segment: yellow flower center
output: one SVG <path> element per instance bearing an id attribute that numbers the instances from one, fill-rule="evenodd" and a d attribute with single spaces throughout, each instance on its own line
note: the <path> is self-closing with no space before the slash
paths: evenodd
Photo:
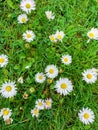
<path id="1" fill-rule="evenodd" d="M 34 114 L 37 115 L 38 115 L 39 111 L 38 109 L 34 109 Z"/>
<path id="2" fill-rule="evenodd" d="M 40 79 L 38 80 L 42 80 L 43 78 L 43 76 L 41 74 L 38 78 Z"/>
<path id="3" fill-rule="evenodd" d="M 21 19 L 23 23 L 26 22 L 26 18 L 23 18 Z"/>
<path id="4" fill-rule="evenodd" d="M 88 119 L 89 118 L 89 114 L 87 113 L 85 113 L 84 116 L 85 119 Z"/>
<path id="5" fill-rule="evenodd" d="M 62 89 L 66 89 L 67 87 L 68 86 L 64 83 L 62 83 L 61 86 Z"/>
<path id="6" fill-rule="evenodd" d="M 87 78 L 90 79 L 92 78 L 92 74 L 87 74 Z"/>
<path id="7" fill-rule="evenodd" d="M 27 34 L 27 38 L 31 38 L 31 34 Z"/>
<path id="8" fill-rule="evenodd" d="M 7 110 L 3 110 L 3 115 L 7 116 L 9 113 L 9 111 Z"/>
<path id="9" fill-rule="evenodd" d="M 41 106 L 44 104 L 41 102 L 39 102 L 38 105 Z"/>
<path id="10" fill-rule="evenodd" d="M 95 34 L 94 36 L 94 33 L 90 32 L 89 35 L 91 38 L 94 38 Z"/>
<path id="11" fill-rule="evenodd" d="M 62 36 L 60 34 L 56 37 L 59 39 L 62 39 Z"/>
<path id="12" fill-rule="evenodd" d="M 54 36 L 51 36 L 50 39 L 52 41 L 56 40 L 55 39 Z"/>
<path id="13" fill-rule="evenodd" d="M 68 58 L 64 58 L 64 62 L 68 62 Z"/>
<path id="14" fill-rule="evenodd" d="M 52 70 L 51 68 L 49 71 L 50 74 L 53 74 L 54 72 L 53 68 Z"/>
<path id="15" fill-rule="evenodd" d="M 49 106 L 51 105 L 51 102 L 50 101 L 46 101 L 46 105 Z"/>
<path id="16" fill-rule="evenodd" d="M 31 5 L 28 3 L 24 6 L 28 9 L 30 9 Z"/>
<path id="17" fill-rule="evenodd" d="M 0 63 L 3 63 L 5 61 L 4 58 L 0 58 Z"/>
<path id="18" fill-rule="evenodd" d="M 10 92 L 12 89 L 12 87 L 10 86 L 6 86 L 6 91 Z"/>

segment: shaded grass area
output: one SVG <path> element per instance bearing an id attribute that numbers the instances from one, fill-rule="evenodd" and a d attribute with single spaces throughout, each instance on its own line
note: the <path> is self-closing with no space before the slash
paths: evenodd
<path id="1" fill-rule="evenodd" d="M 1 30 L 0 31 L 0 48 L 1 54 L 6 54 L 9 58 L 9 64 L 5 67 L 0 70 L 0 85 L 5 81 L 9 79 L 17 81 L 20 76 L 23 76 L 24 80 L 24 84 L 21 85 L 17 83 L 18 93 L 13 99 L 5 99 L 0 96 L 0 108 L 7 107 L 11 108 L 13 112 L 13 124 L 9 126 L 6 126 L 1 118 L 0 119 L 1 124 L 0 125 L 1 130 L 35 130 L 87 130 L 85 129 L 93 130 L 97 130 L 98 126 L 98 89 L 98 80 L 95 84 L 89 85 L 82 81 L 82 73 L 85 69 L 94 68 L 92 67 L 98 68 L 98 41 L 92 41 L 88 44 L 86 43 L 88 39 L 87 36 L 87 32 L 93 27 L 98 27 L 98 22 L 97 18 L 98 12 L 98 3 L 94 0 L 83 0 L 85 1 L 77 0 L 59 0 L 36 0 L 36 4 L 37 6 L 35 11 L 28 15 L 29 19 L 27 23 L 22 25 L 17 23 L 17 16 L 23 12 L 19 9 L 20 0 L 10 1 L 12 0 L 4 1 L 1 0 L 0 3 L 1 7 L 0 14 L 2 15 L 0 23 Z M 58 66 L 59 70 L 62 69 L 63 73 L 62 71 L 56 79 L 54 79 L 52 84 L 50 84 L 46 81 L 44 84 L 39 84 L 35 82 L 34 77 L 37 72 L 44 72 L 45 67 L 50 64 L 54 64 Z M 68 77 L 73 83 L 74 87 L 74 91 L 70 95 L 66 96 L 61 96 L 55 92 L 54 88 L 55 82 L 60 77 Z M 31 117 L 30 110 L 34 108 L 35 102 L 38 98 L 46 98 L 50 96 L 53 100 L 53 105 L 51 110 L 47 110 L 41 111 L 38 119 Z M 92 125 L 86 126 L 81 123 L 78 118 L 78 111 L 83 107 L 90 107 L 94 112 L 96 117 L 95 121 Z M 62 43 L 55 44 L 50 42 L 49 35 L 55 33 L 57 29 L 64 31 L 66 35 Z M 36 39 L 28 45 L 22 38 L 22 35 L 27 29 L 33 30 L 36 35 Z M 63 54 L 71 54 L 73 63 L 69 67 L 62 64 L 60 59 Z M 48 10 L 52 10 L 55 14 L 56 18 L 52 21 L 48 21 L 46 18 L 45 13 Z M 24 92 L 27 92 L 29 95 L 28 99 L 23 99 L 22 96 Z M 29 90 L 32 86 L 35 90 L 35 92 L 31 94 Z M 24 66 L 31 65 L 30 69 L 26 70 Z M 22 110 L 19 108 L 22 107 Z"/>

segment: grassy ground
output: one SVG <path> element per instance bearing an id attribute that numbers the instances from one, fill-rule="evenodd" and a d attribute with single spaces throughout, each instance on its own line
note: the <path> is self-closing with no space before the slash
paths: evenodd
<path id="1" fill-rule="evenodd" d="M 0 54 L 6 54 L 9 58 L 9 64 L 5 67 L 0 70 L 0 85 L 8 79 L 17 81 L 20 76 L 23 76 L 24 80 L 24 84 L 21 85 L 17 83 L 18 93 L 13 99 L 6 99 L 0 96 L 0 108 L 7 107 L 11 108 L 13 112 L 12 117 L 14 121 L 11 125 L 6 125 L 0 117 L 0 130 L 62 130 L 98 130 L 98 81 L 94 84 L 90 85 L 86 84 L 82 79 L 82 72 L 87 69 L 95 67 L 96 69 L 98 66 L 98 42 L 93 40 L 88 44 L 86 43 L 88 39 L 87 32 L 93 27 L 98 27 L 98 22 L 97 18 L 98 12 L 98 3 L 94 0 L 36 0 L 36 10 L 29 14 L 29 21 L 25 24 L 17 24 L 17 16 L 22 13 L 19 6 L 20 4 L 20 0 L 0 0 L 1 9 L 0 14 L 2 15 L 0 23 L 1 30 L 0 31 Z M 58 66 L 58 68 L 63 70 L 55 80 L 50 84 L 46 82 L 41 85 L 35 82 L 34 77 L 37 72 L 44 72 L 44 68 L 50 64 L 54 64 Z M 73 83 L 74 87 L 74 91 L 70 95 L 66 96 L 61 96 L 55 92 L 54 87 L 55 81 L 60 77 L 68 77 Z M 44 98 L 51 97 L 53 100 L 53 105 L 51 110 L 47 110 L 41 111 L 38 119 L 32 117 L 30 111 L 35 105 L 35 101 L 39 98 Z M 78 115 L 79 110 L 83 107 L 90 107 L 94 111 L 95 115 L 95 122 L 91 125 L 84 126 L 79 120 Z M 48 37 L 52 34 L 56 32 L 57 29 L 64 31 L 66 35 L 62 43 L 55 44 L 50 41 Z M 36 39 L 28 45 L 22 38 L 22 34 L 28 29 L 33 30 L 36 35 Z M 72 57 L 72 64 L 68 66 L 62 65 L 60 58 L 64 53 L 69 53 Z M 48 10 L 52 10 L 55 14 L 56 18 L 50 22 L 49 22 L 46 17 L 44 12 Z M 25 91 L 29 94 L 28 99 L 23 99 L 22 96 Z M 35 92 L 31 94 L 29 90 L 32 86 L 35 90 Z M 28 65 L 32 66 L 28 70 L 24 67 Z M 22 107 L 22 110 L 19 108 Z"/>

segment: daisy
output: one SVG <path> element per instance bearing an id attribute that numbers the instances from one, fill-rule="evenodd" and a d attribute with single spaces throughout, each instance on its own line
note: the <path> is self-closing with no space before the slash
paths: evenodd
<path id="1" fill-rule="evenodd" d="M 35 10 L 36 5 L 34 0 L 21 0 L 20 7 L 21 9 L 27 13 L 31 13 L 31 10 Z"/>
<path id="2" fill-rule="evenodd" d="M 19 83 L 23 84 L 23 77 L 20 77 L 18 80 Z"/>
<path id="3" fill-rule="evenodd" d="M 72 92 L 73 88 L 72 82 L 67 78 L 61 78 L 57 81 L 56 82 L 55 88 L 58 93 L 60 93 L 60 95 L 65 95 L 63 96 L 70 94 L 68 93 Z"/>
<path id="4" fill-rule="evenodd" d="M 49 36 L 49 38 L 51 41 L 52 42 L 56 43 L 57 41 L 56 36 L 57 35 L 53 34 Z"/>
<path id="5" fill-rule="evenodd" d="M 38 99 L 35 104 L 37 105 L 35 105 L 37 109 L 42 110 L 44 109 L 44 100 L 40 99 Z"/>
<path id="6" fill-rule="evenodd" d="M 1 56 L 0 54 L 0 67 L 3 67 L 7 65 L 8 63 L 8 57 L 6 55 L 2 54 Z"/>
<path id="7" fill-rule="evenodd" d="M 47 109 L 51 109 L 52 105 L 52 99 L 50 98 L 48 99 L 46 99 L 45 102 L 45 108 Z"/>
<path id="8" fill-rule="evenodd" d="M 39 109 L 35 108 L 31 110 L 32 117 L 36 116 L 37 118 L 39 115 Z"/>
<path id="9" fill-rule="evenodd" d="M 87 36 L 90 38 L 88 39 L 93 39 L 98 40 L 98 29 L 96 28 L 92 28 L 87 34 Z"/>
<path id="10" fill-rule="evenodd" d="M 79 111 L 78 115 L 80 120 L 81 121 L 85 124 L 87 125 L 88 124 L 93 123 L 95 118 L 94 113 L 91 109 L 87 108 L 83 108 L 83 109 Z"/>
<path id="11" fill-rule="evenodd" d="M 55 18 L 54 13 L 51 12 L 53 11 L 47 11 L 45 12 L 47 19 L 52 20 Z"/>
<path id="12" fill-rule="evenodd" d="M 28 99 L 28 94 L 25 92 L 23 95 L 24 100 L 25 99 Z"/>
<path id="13" fill-rule="evenodd" d="M 45 69 L 45 70 L 47 77 L 51 78 L 51 79 L 55 78 L 58 74 L 58 70 L 56 66 L 54 65 L 48 65 Z"/>
<path id="14" fill-rule="evenodd" d="M 20 15 L 19 15 L 17 19 L 18 21 L 18 23 L 25 23 L 29 20 L 28 19 L 26 14 L 22 14 Z"/>
<path id="15" fill-rule="evenodd" d="M 36 90 L 32 87 L 29 89 L 30 93 L 34 93 L 35 91 Z"/>
<path id="16" fill-rule="evenodd" d="M 0 91 L 1 95 L 6 98 L 10 98 L 16 95 L 17 93 L 17 88 L 14 86 L 16 86 L 15 82 L 11 82 L 9 81 L 4 83 L 3 83 Z"/>
<path id="17" fill-rule="evenodd" d="M 37 73 L 35 76 L 35 78 L 36 82 L 41 83 L 43 83 L 44 82 L 46 78 L 44 74 L 41 72 L 42 73 Z"/>
<path id="18" fill-rule="evenodd" d="M 28 30 L 23 34 L 23 38 L 27 41 L 25 42 L 30 42 L 34 40 L 35 36 L 34 32 L 30 30 Z"/>
<path id="19" fill-rule="evenodd" d="M 0 115 L 1 116 L 3 116 L 4 120 L 9 119 L 10 115 L 11 117 L 12 112 L 13 111 L 8 108 L 3 108 L 2 110 L 1 108 Z"/>
<path id="20" fill-rule="evenodd" d="M 12 124 L 13 120 L 14 119 L 10 118 L 8 119 L 4 119 L 6 125 L 8 125 Z"/>
<path id="21" fill-rule="evenodd" d="M 69 55 L 63 55 L 61 58 L 62 63 L 67 64 L 65 65 L 69 65 L 72 61 L 72 57 Z"/>
<path id="22" fill-rule="evenodd" d="M 57 30 L 55 35 L 57 40 L 61 41 L 62 43 L 62 39 L 63 39 L 65 35 L 63 31 L 59 31 Z"/>
<path id="23" fill-rule="evenodd" d="M 96 82 L 97 78 L 97 74 L 98 75 L 94 68 L 90 69 L 85 70 L 82 74 L 83 78 L 84 81 L 91 84 Z"/>

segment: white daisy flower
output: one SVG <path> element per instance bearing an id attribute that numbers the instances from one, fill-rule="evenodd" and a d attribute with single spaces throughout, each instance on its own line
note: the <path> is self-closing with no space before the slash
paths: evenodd
<path id="1" fill-rule="evenodd" d="M 0 56 L 0 67 L 3 67 L 7 65 L 8 63 L 8 56 L 7 56 L 3 54 L 1 55 Z"/>
<path id="2" fill-rule="evenodd" d="M 55 78 L 58 74 L 58 70 L 56 66 L 54 65 L 48 65 L 45 69 L 45 70 L 47 77 L 51 78 L 51 79 Z"/>
<path id="3" fill-rule="evenodd" d="M 58 93 L 60 93 L 60 95 L 64 95 L 64 96 L 69 94 L 69 93 L 73 91 L 73 86 L 71 81 L 67 78 L 61 78 L 57 81 L 56 82 L 55 88 Z"/>
<path id="4" fill-rule="evenodd" d="M 95 118 L 94 113 L 91 109 L 87 108 L 83 108 L 83 109 L 79 111 L 78 115 L 80 120 L 81 121 L 85 124 L 87 125 L 88 124 L 93 123 Z"/>
<path id="5" fill-rule="evenodd" d="M 45 12 L 47 19 L 52 20 L 55 18 L 54 13 L 51 12 L 53 11 L 47 11 Z"/>
<path id="6" fill-rule="evenodd" d="M 18 82 L 22 84 L 23 84 L 23 77 L 19 77 L 21 78 L 18 78 Z"/>
<path id="7" fill-rule="evenodd" d="M 87 34 L 87 36 L 90 38 L 88 39 L 93 39 L 98 40 L 98 29 L 96 28 L 92 28 Z"/>
<path id="8" fill-rule="evenodd" d="M 35 78 L 36 82 L 41 83 L 43 83 L 44 82 L 46 78 L 44 74 L 41 72 L 42 73 L 37 73 L 35 76 Z"/>
<path id="9" fill-rule="evenodd" d="M 51 109 L 52 105 L 52 99 L 50 98 L 48 99 L 46 99 L 45 102 L 45 108 L 47 109 Z"/>
<path id="10" fill-rule="evenodd" d="M 61 58 L 62 63 L 67 64 L 65 65 L 69 65 L 72 61 L 72 57 L 69 55 L 63 55 Z"/>
<path id="11" fill-rule="evenodd" d="M 35 10 L 36 5 L 34 0 L 21 0 L 20 7 L 21 9 L 27 13 L 31 13 L 31 10 Z"/>
<path id="12" fill-rule="evenodd" d="M 36 116 L 37 118 L 39 115 L 39 109 L 35 108 L 31 110 L 32 117 Z"/>
<path id="13" fill-rule="evenodd" d="M 34 32 L 30 30 L 28 30 L 23 34 L 23 38 L 27 41 L 25 42 L 30 42 L 34 40 L 35 36 Z"/>
<path id="14" fill-rule="evenodd" d="M 90 69 L 85 70 L 82 74 L 83 78 L 84 81 L 91 84 L 96 82 L 97 78 L 97 74 L 98 75 L 94 68 Z"/>
<path id="15" fill-rule="evenodd" d="M 40 110 L 43 110 L 44 108 L 44 100 L 40 99 L 38 99 L 35 104 L 36 104 L 35 107 Z"/>
<path id="16" fill-rule="evenodd" d="M 53 34 L 49 36 L 49 38 L 51 41 L 52 42 L 56 43 L 57 41 L 56 36 L 57 35 Z"/>
<path id="17" fill-rule="evenodd" d="M 14 86 L 16 86 L 15 82 L 11 82 L 9 81 L 4 83 L 3 83 L 0 91 L 1 95 L 6 98 L 10 98 L 16 95 L 17 93 L 17 88 Z"/>
<path id="18" fill-rule="evenodd" d="M 0 115 L 1 116 L 3 116 L 4 120 L 9 119 L 10 115 L 11 117 L 12 112 L 13 111 L 8 108 L 3 108 L 2 110 L 1 108 Z"/>
<path id="19" fill-rule="evenodd" d="M 58 40 L 62 42 L 62 38 L 63 39 L 65 35 L 63 31 L 61 31 L 57 30 L 55 35 L 57 40 Z"/>
<path id="20" fill-rule="evenodd" d="M 28 19 L 26 14 L 22 14 L 20 15 L 19 15 L 17 19 L 18 21 L 18 23 L 25 23 L 29 20 Z"/>

